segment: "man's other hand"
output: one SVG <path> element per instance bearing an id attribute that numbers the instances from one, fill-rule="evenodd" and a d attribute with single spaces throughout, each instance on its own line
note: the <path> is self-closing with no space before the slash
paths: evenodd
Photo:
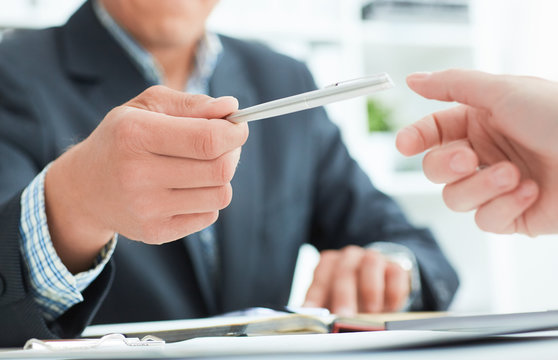
<path id="1" fill-rule="evenodd" d="M 319 263 L 315 270 L 313 281 L 307 293 L 304 306 L 313 307 L 324 307 L 336 314 L 343 316 L 351 316 L 357 313 L 391 312 L 400 310 L 407 300 L 411 290 L 411 280 L 409 272 L 405 270 L 398 264 L 389 261 L 385 256 L 374 250 L 353 246 L 348 246 L 340 250 L 322 250 Z"/>

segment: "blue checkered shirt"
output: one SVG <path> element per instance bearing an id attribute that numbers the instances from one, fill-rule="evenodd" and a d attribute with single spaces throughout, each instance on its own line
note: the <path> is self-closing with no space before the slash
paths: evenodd
<path id="1" fill-rule="evenodd" d="M 21 244 L 21 251 L 28 271 L 32 294 L 47 321 L 54 320 L 74 305 L 83 301 L 82 291 L 98 276 L 114 252 L 117 241 L 117 234 L 112 238 L 98 255 L 91 269 L 74 275 L 70 273 L 58 256 L 52 243 L 47 222 L 44 195 L 44 182 L 49 166 L 46 166 L 24 190 L 21 197 L 21 208 L 20 231 L 22 239 Z M 96 16 L 102 24 L 122 47 L 127 51 L 146 80 L 154 85 L 162 83 L 162 72 L 153 57 L 119 26 L 97 0 L 93 4 Z M 185 90 L 190 93 L 208 94 L 210 76 L 211 77 L 222 52 L 220 40 L 215 34 L 207 33 L 198 45 L 193 72 Z M 211 240 L 209 246 L 216 250 L 214 228 L 209 228 L 202 237 Z"/>

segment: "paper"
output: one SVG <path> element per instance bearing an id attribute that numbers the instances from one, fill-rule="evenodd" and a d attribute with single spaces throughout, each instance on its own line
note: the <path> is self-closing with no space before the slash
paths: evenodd
<path id="1" fill-rule="evenodd" d="M 309 315 L 302 313 L 295 314 L 259 308 L 255 310 L 251 309 L 238 314 L 248 313 L 253 315 L 247 316 L 223 316 L 201 319 L 179 320 L 155 322 L 131 323 L 104 325 L 96 325 L 88 327 L 82 335 L 86 337 L 98 337 L 111 333 L 121 333 L 129 336 L 142 337 L 146 335 L 155 335 L 169 342 L 183 340 L 199 336 L 244 335 L 259 335 L 284 333 L 307 332 L 317 333 L 338 332 L 383 330 L 385 321 L 392 320 L 417 319 L 447 315 L 443 312 L 408 312 L 369 314 L 358 314 L 353 317 L 338 317 L 334 315 Z"/>
<path id="2" fill-rule="evenodd" d="M 274 316 L 236 317 L 221 317 L 191 320 L 156 322 L 120 324 L 105 326 L 94 326 L 89 328 L 83 333 L 84 337 L 96 337 L 111 333 L 120 333 L 130 337 L 143 337 L 149 335 L 153 335 L 167 342 L 174 342 L 201 337 L 228 336 L 255 336 L 285 334 L 318 333 L 328 333 L 330 329 L 329 322 L 324 322 L 321 318 L 299 314 L 278 313 Z"/>
<path id="3" fill-rule="evenodd" d="M 137 338 L 128 338 L 121 334 L 109 334 L 100 338 L 94 339 L 82 339 L 60 340 L 44 340 L 32 339 L 28 340 L 24 346 L 24 350 L 44 350 L 53 352 L 67 350 L 78 350 L 87 351 L 99 348 L 104 348 L 134 346 L 161 346 L 166 343 L 162 340 L 152 336 L 147 336 L 141 339 Z"/>
<path id="4" fill-rule="evenodd" d="M 24 358 L 61 359 L 67 358 L 94 359 L 108 358 L 112 359 L 145 358 L 185 358 L 233 355 L 243 356 L 254 355 L 326 353 L 345 351 L 367 351 L 397 349 L 420 345 L 430 345 L 474 339 L 474 335 L 467 333 L 458 333 L 427 331 L 382 331 L 378 332 L 367 332 L 332 334 L 285 335 L 250 337 L 212 337 L 198 338 L 159 346 L 131 347 L 127 345 L 107 347 L 96 347 L 87 351 L 72 349 L 63 349 L 55 351 L 41 349 L 0 352 L 0 359 L 20 359 Z"/>

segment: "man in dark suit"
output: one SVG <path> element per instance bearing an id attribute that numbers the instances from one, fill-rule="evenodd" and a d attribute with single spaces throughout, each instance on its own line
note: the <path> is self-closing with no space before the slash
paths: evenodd
<path id="1" fill-rule="evenodd" d="M 299 246 L 308 242 L 323 252 L 305 305 L 324 306 L 339 314 L 410 309 L 442 310 L 448 307 L 459 282 L 429 231 L 412 227 L 392 200 L 377 190 L 347 152 L 337 129 L 321 108 L 257 122 L 248 127 L 219 120 L 238 108 L 314 89 L 313 79 L 304 65 L 261 46 L 205 32 L 204 22 L 217 1 L 188 0 L 180 1 L 87 1 L 63 27 L 15 34 L 0 45 L 0 326 L 3 336 L 0 345 L 16 345 L 31 337 L 75 337 L 89 323 L 160 320 L 205 316 L 253 306 L 279 307 L 287 303 Z M 184 89 L 221 98 L 179 93 Z M 158 83 L 168 87 L 149 87 Z"/>

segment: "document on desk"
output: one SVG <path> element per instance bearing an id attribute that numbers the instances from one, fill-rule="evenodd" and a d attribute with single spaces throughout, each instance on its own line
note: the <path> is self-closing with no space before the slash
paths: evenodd
<path id="1" fill-rule="evenodd" d="M 71 359 L 75 358 L 90 359 L 167 358 L 193 358 L 215 356 L 238 356 L 284 354 L 299 354 L 326 353 L 346 351 L 361 351 L 392 350 L 432 344 L 451 343 L 472 339 L 474 335 L 467 333 L 457 333 L 430 331 L 376 331 L 372 332 L 364 332 L 328 334 L 278 335 L 247 337 L 204 337 L 160 345 L 152 346 L 110 342 L 105 345 L 90 347 L 60 347 L 56 349 L 38 348 L 27 350 L 0 351 L 0 359 Z"/>
<path id="2" fill-rule="evenodd" d="M 352 317 L 341 317 L 331 314 L 326 310 L 327 314 L 289 313 L 263 308 L 253 308 L 238 312 L 236 314 L 253 314 L 248 316 L 220 316 L 201 319 L 179 320 L 156 322 L 98 325 L 88 327 L 83 334 L 84 337 L 99 337 L 111 333 L 120 333 L 130 337 L 142 338 L 147 335 L 154 335 L 168 342 L 180 341 L 198 337 L 219 336 L 251 336 L 289 334 L 343 332 L 385 330 L 386 321 L 428 318 L 447 315 L 443 312 L 406 312 L 371 314 L 358 314 Z"/>

